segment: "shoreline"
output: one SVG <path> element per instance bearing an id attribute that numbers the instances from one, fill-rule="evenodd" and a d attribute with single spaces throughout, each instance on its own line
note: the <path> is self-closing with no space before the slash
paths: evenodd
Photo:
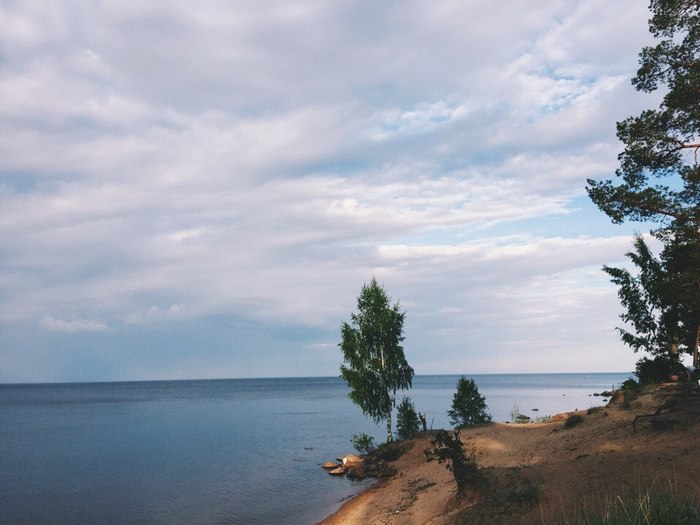
<path id="1" fill-rule="evenodd" d="M 645 389 L 637 398 L 628 403 L 620 392 L 604 407 L 556 414 L 548 422 L 519 424 L 494 423 L 463 429 L 460 435 L 465 451 L 473 451 L 488 488 L 470 488 L 462 498 L 457 498 L 454 479 L 444 465 L 426 461 L 422 451 L 430 445 L 430 431 L 410 440 L 410 449 L 391 465 L 398 471 L 390 479 L 380 480 L 343 503 L 317 525 L 346 525 L 370 523 L 443 525 L 460 521 L 495 525 L 504 522 L 539 525 L 555 521 L 583 506 L 594 506 L 624 489 L 639 488 L 655 483 L 666 486 L 670 483 L 679 494 L 696 502 L 700 499 L 700 392 L 693 388 L 689 398 L 667 413 L 638 419 L 634 433 L 631 425 L 637 416 L 654 413 L 659 407 L 682 394 L 683 386 L 668 384 Z M 572 414 L 580 415 L 582 422 L 570 429 L 564 424 Z"/>

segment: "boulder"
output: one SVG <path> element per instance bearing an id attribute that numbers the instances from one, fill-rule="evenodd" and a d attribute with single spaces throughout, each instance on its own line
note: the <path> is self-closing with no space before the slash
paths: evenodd
<path id="1" fill-rule="evenodd" d="M 333 462 L 329 461 L 322 464 L 322 468 L 327 469 L 334 469 L 338 467 L 339 466 L 337 462 Z"/>
<path id="2" fill-rule="evenodd" d="M 336 468 L 328 471 L 330 475 L 339 476 L 341 476 L 345 474 L 345 469 L 341 468 L 343 467 L 338 467 Z"/>
<path id="3" fill-rule="evenodd" d="M 362 467 L 365 461 L 359 456 L 353 454 L 349 454 L 343 458 L 342 463 L 342 469 L 348 470 L 351 468 L 355 468 Z"/>

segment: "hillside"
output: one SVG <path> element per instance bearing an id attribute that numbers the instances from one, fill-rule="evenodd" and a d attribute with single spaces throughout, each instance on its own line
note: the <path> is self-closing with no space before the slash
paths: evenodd
<path id="1" fill-rule="evenodd" d="M 602 502 L 628 491 L 642 490 L 652 484 L 659 489 L 673 488 L 680 496 L 700 501 L 700 393 L 686 385 L 670 384 L 648 388 L 626 399 L 619 392 L 606 407 L 578 412 L 583 421 L 572 428 L 564 428 L 569 414 L 557 415 L 545 423 L 517 424 L 492 424 L 463 430 L 461 436 L 465 449 L 474 452 L 486 482 L 457 500 L 454 479 L 446 468 L 436 462 L 426 462 L 423 450 L 431 445 L 429 433 L 412 440 L 409 450 L 392 464 L 397 473 L 344 504 L 338 512 L 323 521 L 323 525 L 344 524 L 441 524 L 464 523 L 496 524 L 505 523 L 530 524 L 556 523 L 577 516 L 582 508 L 600 507 Z M 660 413 L 653 417 L 645 417 L 660 409 Z"/>

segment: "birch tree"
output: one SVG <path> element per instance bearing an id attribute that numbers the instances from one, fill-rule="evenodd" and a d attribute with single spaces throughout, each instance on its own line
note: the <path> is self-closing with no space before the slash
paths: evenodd
<path id="1" fill-rule="evenodd" d="M 357 301 L 357 313 L 352 313 L 350 323 L 344 322 L 341 329 L 341 341 L 339 345 L 343 354 L 344 363 L 340 367 L 341 376 L 345 379 L 350 388 L 349 397 L 369 417 L 377 423 L 386 420 L 387 430 L 387 442 L 392 441 L 392 411 L 395 405 L 395 395 L 397 390 L 405 390 L 411 387 L 414 371 L 407 363 L 402 344 L 405 313 L 401 311 L 398 302 L 391 306 L 389 297 L 373 277 L 370 283 L 363 286 Z"/>

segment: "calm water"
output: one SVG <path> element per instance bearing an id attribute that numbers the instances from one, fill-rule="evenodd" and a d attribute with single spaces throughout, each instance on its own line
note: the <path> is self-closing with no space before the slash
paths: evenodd
<path id="1" fill-rule="evenodd" d="M 347 399 L 347 386 L 338 378 L 300 378 L 33 385 L 0 385 L 0 523 L 65 524 L 81 523 L 216 524 L 312 524 L 337 508 L 341 501 L 368 485 L 328 476 L 318 465 L 352 451 L 349 440 L 354 432 L 367 432 L 381 442 L 383 430 L 362 416 L 360 410 Z M 622 383 L 630 374 L 528 374 L 524 375 L 473 375 L 496 421 L 507 421 L 515 403 L 522 412 L 533 417 L 602 404 L 601 398 L 589 395 Z M 459 376 L 418 376 L 409 395 L 434 428 L 449 426 L 446 414 Z"/>

